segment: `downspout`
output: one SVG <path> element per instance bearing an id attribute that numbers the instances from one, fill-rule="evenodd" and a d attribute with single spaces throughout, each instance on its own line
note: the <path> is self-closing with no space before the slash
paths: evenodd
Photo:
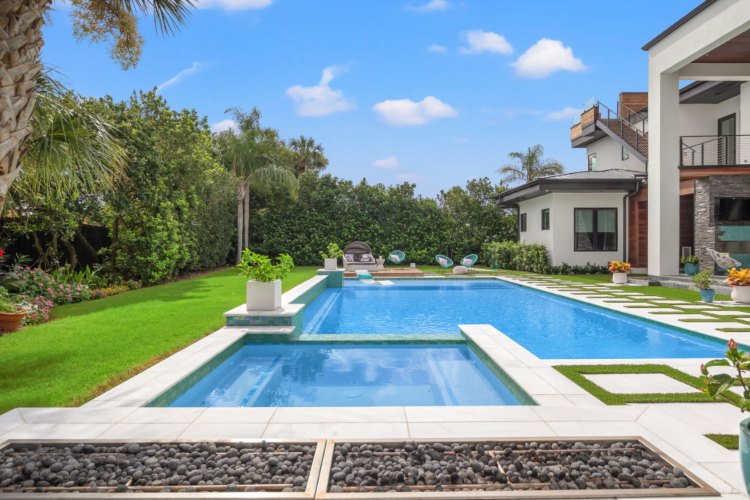
<path id="1" fill-rule="evenodd" d="M 628 237 L 628 207 L 630 199 L 640 193 L 642 181 L 638 180 L 634 191 L 625 195 L 623 198 L 623 243 L 624 241 L 623 250 L 623 261 L 626 262 L 628 261 L 628 248 L 629 244 Z"/>

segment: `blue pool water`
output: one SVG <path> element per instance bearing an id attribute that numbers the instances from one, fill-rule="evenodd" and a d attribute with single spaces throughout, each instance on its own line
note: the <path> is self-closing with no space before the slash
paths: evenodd
<path id="1" fill-rule="evenodd" d="M 367 344 L 253 344 L 244 346 L 171 403 L 172 407 L 387 406 L 520 405 L 519 401 L 466 344 L 407 344 L 403 345 Z"/>
<path id="2" fill-rule="evenodd" d="M 367 284 L 349 280 L 342 289 L 328 289 L 304 310 L 304 332 L 314 334 L 405 334 L 458 333 L 458 324 L 490 324 L 542 359 L 696 358 L 721 356 L 725 349 L 724 343 L 693 335 L 682 330 L 645 321 L 637 318 L 497 280 L 394 280 L 392 285 Z"/>

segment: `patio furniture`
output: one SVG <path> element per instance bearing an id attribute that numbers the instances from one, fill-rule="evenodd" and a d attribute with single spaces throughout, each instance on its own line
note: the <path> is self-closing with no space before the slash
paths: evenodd
<path id="1" fill-rule="evenodd" d="M 717 266 L 722 269 L 727 270 L 734 268 L 739 268 L 743 265 L 739 260 L 732 258 L 729 253 L 724 253 L 718 252 L 713 249 L 706 249 L 706 251 L 713 260 L 716 265 Z"/>
<path id="2" fill-rule="evenodd" d="M 476 263 L 478 259 L 478 255 L 474 254 L 470 254 L 463 257 L 460 262 L 460 265 L 467 267 L 465 268 L 469 268 L 473 267 Z"/>
<path id="3" fill-rule="evenodd" d="M 378 265 L 375 258 L 373 257 L 371 248 L 368 244 L 360 241 L 355 241 L 346 246 L 344 250 L 344 266 L 346 271 L 359 270 L 376 270 Z"/>
<path id="4" fill-rule="evenodd" d="M 404 252 L 399 250 L 395 250 L 388 255 L 388 261 L 393 264 L 400 264 L 404 261 L 406 256 Z"/>
<path id="5" fill-rule="evenodd" d="M 444 255 L 440 254 L 438 254 L 435 258 L 436 261 L 440 266 L 441 267 L 445 269 L 449 268 L 453 266 L 453 260 L 448 257 Z"/>

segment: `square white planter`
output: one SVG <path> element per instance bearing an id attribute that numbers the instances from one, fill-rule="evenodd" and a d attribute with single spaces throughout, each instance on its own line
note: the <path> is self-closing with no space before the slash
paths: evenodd
<path id="1" fill-rule="evenodd" d="M 248 280 L 246 286 L 246 306 L 248 311 L 272 311 L 281 308 L 281 280 L 277 280 L 270 282 L 263 282 Z"/>
<path id="2" fill-rule="evenodd" d="M 336 258 L 325 258 L 324 261 L 324 269 L 329 271 L 333 271 L 337 270 L 337 263 L 338 259 Z"/>

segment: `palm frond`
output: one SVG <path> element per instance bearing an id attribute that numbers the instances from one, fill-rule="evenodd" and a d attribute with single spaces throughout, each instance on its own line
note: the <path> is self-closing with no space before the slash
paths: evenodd
<path id="1" fill-rule="evenodd" d="M 155 25 L 157 30 L 165 34 L 173 34 L 178 28 L 186 23 L 190 16 L 190 10 L 194 5 L 194 0 L 115 0 L 120 3 L 120 7 L 125 10 L 132 13 L 137 12 L 144 15 L 153 14 Z"/>

